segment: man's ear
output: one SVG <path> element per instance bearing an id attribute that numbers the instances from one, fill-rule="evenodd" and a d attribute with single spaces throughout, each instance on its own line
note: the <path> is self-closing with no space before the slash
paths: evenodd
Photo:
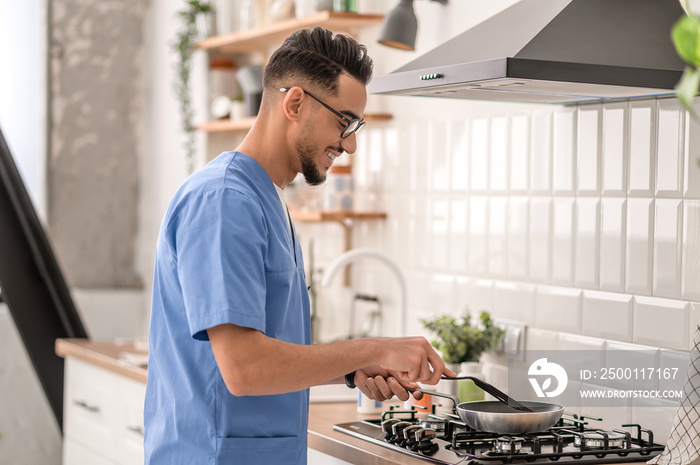
<path id="1" fill-rule="evenodd" d="M 305 95 L 303 91 L 300 87 L 293 87 L 284 93 L 284 97 L 282 103 L 282 108 L 286 117 L 291 121 L 297 121 L 300 119 L 302 110 L 302 103 L 305 99 Z"/>

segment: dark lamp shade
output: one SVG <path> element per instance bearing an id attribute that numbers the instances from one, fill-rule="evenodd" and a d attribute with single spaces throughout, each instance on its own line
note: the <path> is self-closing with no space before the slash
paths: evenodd
<path id="1" fill-rule="evenodd" d="M 404 50 L 414 50 L 417 30 L 417 20 L 413 8 L 413 0 L 401 0 L 398 6 L 388 13 L 383 22 L 378 42 L 387 46 Z"/>

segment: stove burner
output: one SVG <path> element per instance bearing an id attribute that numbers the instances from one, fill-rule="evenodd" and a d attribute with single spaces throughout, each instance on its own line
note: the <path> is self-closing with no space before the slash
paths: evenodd
<path id="1" fill-rule="evenodd" d="M 447 424 L 449 420 L 445 418 L 438 417 L 430 415 L 429 417 L 419 419 L 419 424 L 425 428 L 431 429 L 440 434 L 444 433 Z"/>
<path id="2" fill-rule="evenodd" d="M 659 454 L 665 447 L 654 442 L 652 431 L 635 424 L 623 424 L 620 429 L 606 431 L 590 426 L 591 421 L 601 423 L 603 419 L 567 414 L 554 426 L 548 430 L 534 433 L 512 435 L 475 431 L 462 422 L 453 414 L 436 415 L 432 414 L 425 418 L 418 418 L 414 411 L 391 410 L 383 413 L 381 419 L 358 421 L 335 425 L 334 429 L 381 446 L 436 464 L 447 465 L 552 465 L 554 461 L 561 465 L 589 465 L 598 464 L 613 465 L 632 462 L 645 462 Z"/>
<path id="3" fill-rule="evenodd" d="M 621 448 L 625 445 L 626 435 L 618 432 L 592 431 L 577 434 L 574 438 L 574 444 L 577 448 L 583 446 L 584 449 L 600 449 Z"/>
<path id="4" fill-rule="evenodd" d="M 523 442 L 524 444 L 525 439 L 521 437 L 513 436 L 502 436 L 495 439 L 494 444 L 494 451 L 501 453 L 510 454 L 514 454 L 520 452 Z"/>

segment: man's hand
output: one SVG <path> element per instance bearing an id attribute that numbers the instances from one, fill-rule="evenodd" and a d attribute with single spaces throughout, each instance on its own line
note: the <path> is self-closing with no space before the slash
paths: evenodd
<path id="1" fill-rule="evenodd" d="M 417 388 L 418 384 L 412 383 L 406 386 L 402 386 L 389 372 L 378 365 L 372 365 L 364 368 L 355 372 L 355 384 L 368 398 L 381 402 L 395 396 L 404 401 L 409 399 L 409 394 L 406 388 Z M 413 393 L 420 395 L 421 393 Z"/>
<path id="2" fill-rule="evenodd" d="M 434 385 L 439 382 L 443 374 L 450 376 L 456 376 L 456 374 L 447 368 L 439 355 L 426 339 L 422 337 L 401 337 L 399 338 L 380 338 L 381 350 L 380 360 L 378 365 L 385 369 L 403 386 L 412 388 L 417 387 L 416 383 L 424 383 Z"/>

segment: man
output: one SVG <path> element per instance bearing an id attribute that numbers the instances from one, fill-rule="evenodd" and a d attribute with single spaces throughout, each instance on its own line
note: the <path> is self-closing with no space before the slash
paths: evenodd
<path id="1" fill-rule="evenodd" d="M 409 396 L 406 388 L 416 387 L 418 382 L 436 384 L 443 373 L 454 376 L 424 338 L 374 338 L 310 345 L 309 301 L 301 250 L 282 198 L 283 188 L 302 172 L 308 184 L 321 184 L 336 157 L 356 151 L 356 133 L 364 124 L 362 119 L 367 97 L 365 87 L 371 77 L 372 63 L 364 47 L 347 37 L 319 28 L 294 32 L 272 56 L 265 70 L 263 100 L 254 126 L 235 152 L 225 152 L 188 179 L 174 196 L 162 224 L 157 246 L 149 343 L 149 368 L 145 407 L 145 456 L 147 464 L 306 464 L 309 386 L 344 382 L 381 401 L 396 396 L 405 401 Z"/>

